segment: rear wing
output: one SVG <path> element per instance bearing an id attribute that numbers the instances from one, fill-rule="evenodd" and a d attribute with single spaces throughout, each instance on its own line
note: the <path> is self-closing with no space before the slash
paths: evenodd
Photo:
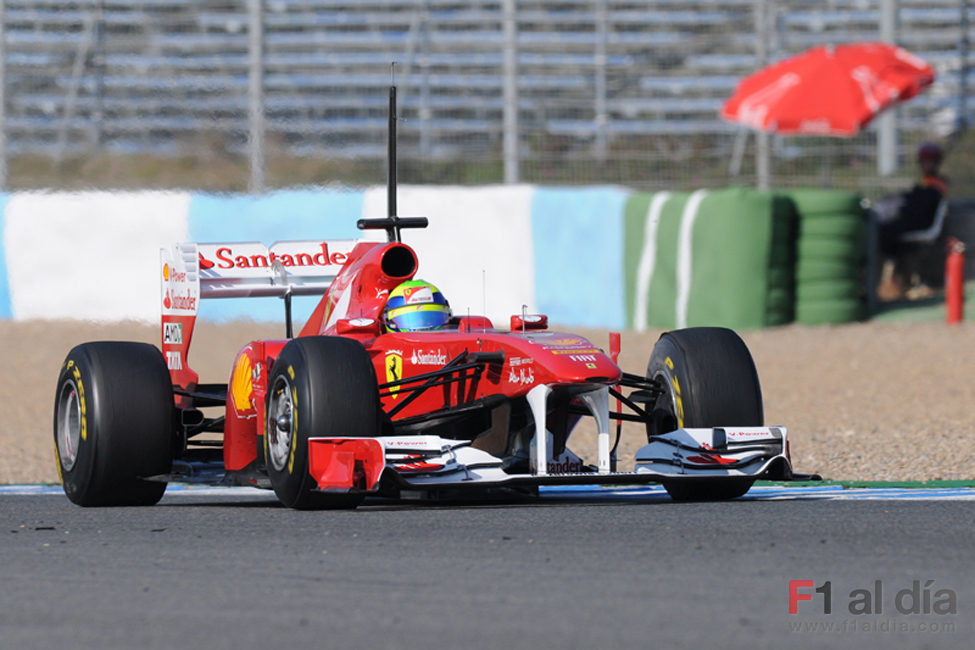
<path id="1" fill-rule="evenodd" d="M 230 243 L 181 243 L 160 252 L 162 320 L 162 348 L 175 385 L 188 389 L 196 385 L 197 376 L 187 364 L 188 351 L 200 303 L 202 299 L 275 296 L 285 298 L 287 334 L 291 338 L 291 296 L 323 295 L 345 264 L 357 240 L 285 241 L 266 246 L 258 242 Z"/>
<path id="2" fill-rule="evenodd" d="M 179 243 L 169 250 L 161 249 L 162 315 L 196 315 L 200 299 L 324 294 L 346 261 L 358 240 L 333 240 L 329 241 L 293 241 L 277 242 L 269 246 L 256 242 L 232 243 Z"/>

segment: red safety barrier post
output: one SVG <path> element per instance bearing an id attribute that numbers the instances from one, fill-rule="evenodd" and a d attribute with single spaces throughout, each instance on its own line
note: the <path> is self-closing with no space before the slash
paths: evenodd
<path id="1" fill-rule="evenodd" d="M 963 320 L 964 297 L 964 256 L 965 244 L 956 238 L 951 236 L 947 243 L 947 254 L 945 272 L 945 286 L 946 320 L 948 324 L 957 324 Z"/>

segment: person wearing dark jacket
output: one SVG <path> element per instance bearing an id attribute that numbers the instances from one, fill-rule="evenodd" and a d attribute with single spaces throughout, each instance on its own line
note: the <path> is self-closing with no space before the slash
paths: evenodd
<path id="1" fill-rule="evenodd" d="M 879 248 L 883 264 L 878 294 L 881 299 L 891 299 L 901 297 L 905 290 L 905 285 L 914 279 L 899 276 L 897 268 L 906 255 L 916 250 L 919 244 L 904 239 L 905 234 L 927 230 L 933 226 L 941 202 L 947 197 L 947 180 L 939 171 L 944 156 L 942 148 L 935 143 L 927 142 L 920 146 L 917 153 L 917 159 L 921 174 L 919 181 L 910 189 L 897 197 L 891 217 L 879 223 Z"/>

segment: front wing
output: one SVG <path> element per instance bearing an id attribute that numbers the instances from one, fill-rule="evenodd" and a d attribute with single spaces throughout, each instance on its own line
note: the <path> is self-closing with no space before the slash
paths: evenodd
<path id="1" fill-rule="evenodd" d="M 391 483 L 402 490 L 471 489 L 555 485 L 663 483 L 669 481 L 766 479 L 789 480 L 792 476 L 785 427 L 723 427 L 710 429 L 682 429 L 651 438 L 651 442 L 637 451 L 633 471 L 612 472 L 585 465 L 569 450 L 558 458 L 550 458 L 540 473 L 534 455 L 528 472 L 514 473 L 504 467 L 504 460 L 472 446 L 470 442 L 447 439 L 436 436 L 399 436 L 368 438 L 309 438 L 309 469 L 320 491 L 378 493 L 382 485 Z"/>

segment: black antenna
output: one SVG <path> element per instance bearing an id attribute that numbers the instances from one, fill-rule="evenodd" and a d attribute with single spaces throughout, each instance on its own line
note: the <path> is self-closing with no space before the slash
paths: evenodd
<path id="1" fill-rule="evenodd" d="M 389 91 L 388 139 L 387 158 L 388 167 L 387 172 L 387 216 L 393 223 L 387 229 L 390 241 L 400 241 L 400 235 L 398 225 L 396 198 L 397 182 L 396 122 L 397 118 L 396 111 L 397 89 L 395 85 L 391 85 Z"/>
<path id="2" fill-rule="evenodd" d="M 387 233 L 389 242 L 401 242 L 400 228 L 425 228 L 429 224 L 426 217 L 411 217 L 401 218 L 397 216 L 397 203 L 396 199 L 397 181 L 396 123 L 397 119 L 397 88 L 394 82 L 390 87 L 389 94 L 388 138 L 387 149 L 387 218 L 358 219 L 357 226 L 360 230 L 373 229 L 385 229 Z M 394 72 L 395 62 L 391 68 Z"/>

